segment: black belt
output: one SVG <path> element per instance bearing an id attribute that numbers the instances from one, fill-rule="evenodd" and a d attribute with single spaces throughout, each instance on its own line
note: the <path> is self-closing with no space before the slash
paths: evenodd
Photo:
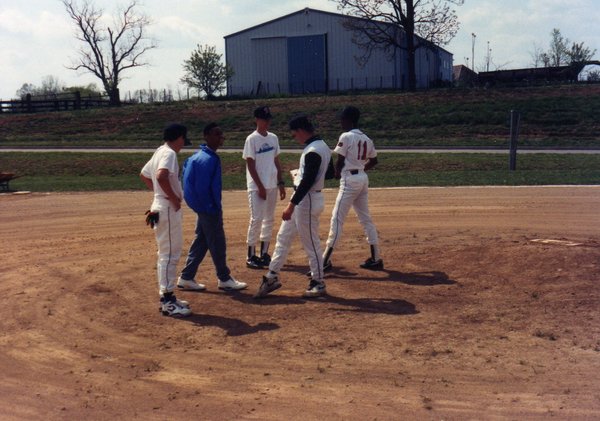
<path id="1" fill-rule="evenodd" d="M 350 170 L 349 172 L 353 175 L 355 175 L 359 173 L 359 170 L 355 169 L 356 170 Z"/>
<path id="2" fill-rule="evenodd" d="M 312 192 L 321 192 L 321 190 L 316 190 L 312 191 L 309 191 L 309 193 Z M 297 186 L 293 186 L 293 190 L 295 191 L 297 190 Z"/>

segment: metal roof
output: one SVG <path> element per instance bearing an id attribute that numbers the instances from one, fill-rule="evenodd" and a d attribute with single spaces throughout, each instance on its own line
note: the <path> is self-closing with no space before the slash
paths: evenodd
<path id="1" fill-rule="evenodd" d="M 225 39 L 241 34 L 245 32 L 253 30 L 290 17 L 299 14 L 312 12 L 329 15 L 341 18 L 350 19 L 365 20 L 369 20 L 367 19 L 354 16 L 320 10 L 307 7 L 306 8 L 271 20 L 236 32 L 228 35 L 224 36 Z M 448 53 L 448 54 L 452 54 L 444 48 L 430 42 L 419 36 L 415 34 L 416 37 L 425 42 L 430 44 L 435 45 L 435 47 Z M 377 22 L 386 25 L 393 25 L 388 22 Z"/>

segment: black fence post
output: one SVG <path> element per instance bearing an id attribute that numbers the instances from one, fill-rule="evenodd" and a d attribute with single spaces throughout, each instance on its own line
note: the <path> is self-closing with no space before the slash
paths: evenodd
<path id="1" fill-rule="evenodd" d="M 25 99 L 26 103 L 26 108 L 28 113 L 31 113 L 33 110 L 31 98 L 31 94 L 27 94 Z"/>
<path id="2" fill-rule="evenodd" d="M 75 96 L 74 105 L 74 109 L 77 110 L 81 109 L 81 95 L 80 91 L 76 91 L 74 94 Z"/>
<path id="3" fill-rule="evenodd" d="M 520 118 L 520 113 L 515 110 L 511 110 L 510 115 L 510 142 L 509 165 L 509 171 L 516 171 L 517 145 L 518 141 Z"/>

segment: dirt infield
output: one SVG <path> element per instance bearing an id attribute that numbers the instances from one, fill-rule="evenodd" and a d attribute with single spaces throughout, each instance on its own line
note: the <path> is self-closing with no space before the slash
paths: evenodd
<path id="1" fill-rule="evenodd" d="M 263 272 L 244 268 L 245 236 L 248 213 L 244 192 L 225 192 L 224 201 L 229 260 L 234 276 L 249 283 L 249 290 L 230 294 L 218 292 L 211 260 L 201 265 L 201 276 L 208 284 L 208 292 L 177 294 L 190 302 L 195 315 L 183 320 L 164 317 L 158 312 L 154 238 L 142 219 L 152 194 L 136 192 L 0 196 L 0 235 L 2 239 L 0 361 L 0 420 L 122 419 L 159 420 L 182 419 L 331 420 L 464 419 L 600 419 L 600 187 L 551 187 L 543 188 L 448 188 L 372 190 L 371 210 L 381 235 L 386 271 L 370 272 L 357 267 L 367 256 L 367 247 L 354 214 L 348 220 L 340 249 L 333 255 L 334 273 L 326 279 L 329 297 L 312 301 L 299 298 L 306 285 L 306 259 L 298 241 L 282 274 L 283 288 L 261 301 L 252 300 Z M 194 223 L 192 211 L 184 209 L 185 248 L 192 239 Z M 335 191 L 325 190 L 327 203 L 320 230 L 325 237 Z"/>

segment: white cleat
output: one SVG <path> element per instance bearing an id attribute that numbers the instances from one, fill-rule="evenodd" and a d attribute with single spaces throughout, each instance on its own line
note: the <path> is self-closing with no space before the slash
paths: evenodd
<path id="1" fill-rule="evenodd" d="M 278 279 L 278 277 L 272 278 L 271 279 L 263 276 L 262 282 L 257 292 L 254 296 L 256 299 L 265 297 L 270 293 L 278 289 L 282 286 L 281 282 Z"/>
<path id="2" fill-rule="evenodd" d="M 179 316 L 183 317 L 188 316 L 192 313 L 187 302 L 174 299 L 169 301 L 163 302 L 161 307 L 161 311 L 164 316 Z"/>
<path id="3" fill-rule="evenodd" d="M 201 283 L 199 283 L 195 280 L 186 280 L 180 277 L 179 278 L 177 282 L 177 286 L 179 289 L 191 291 L 202 291 L 206 289 L 205 285 Z"/>
<path id="4" fill-rule="evenodd" d="M 326 295 L 326 287 L 324 282 L 319 282 L 311 279 L 308 287 L 306 291 L 303 293 L 303 297 L 308 298 L 320 297 L 321 296 Z"/>
<path id="5" fill-rule="evenodd" d="M 218 280 L 218 287 L 220 290 L 229 291 L 234 291 L 241 290 L 247 288 L 247 284 L 243 282 L 240 282 L 236 280 L 232 277 L 230 276 L 228 280 L 224 281 Z"/>

